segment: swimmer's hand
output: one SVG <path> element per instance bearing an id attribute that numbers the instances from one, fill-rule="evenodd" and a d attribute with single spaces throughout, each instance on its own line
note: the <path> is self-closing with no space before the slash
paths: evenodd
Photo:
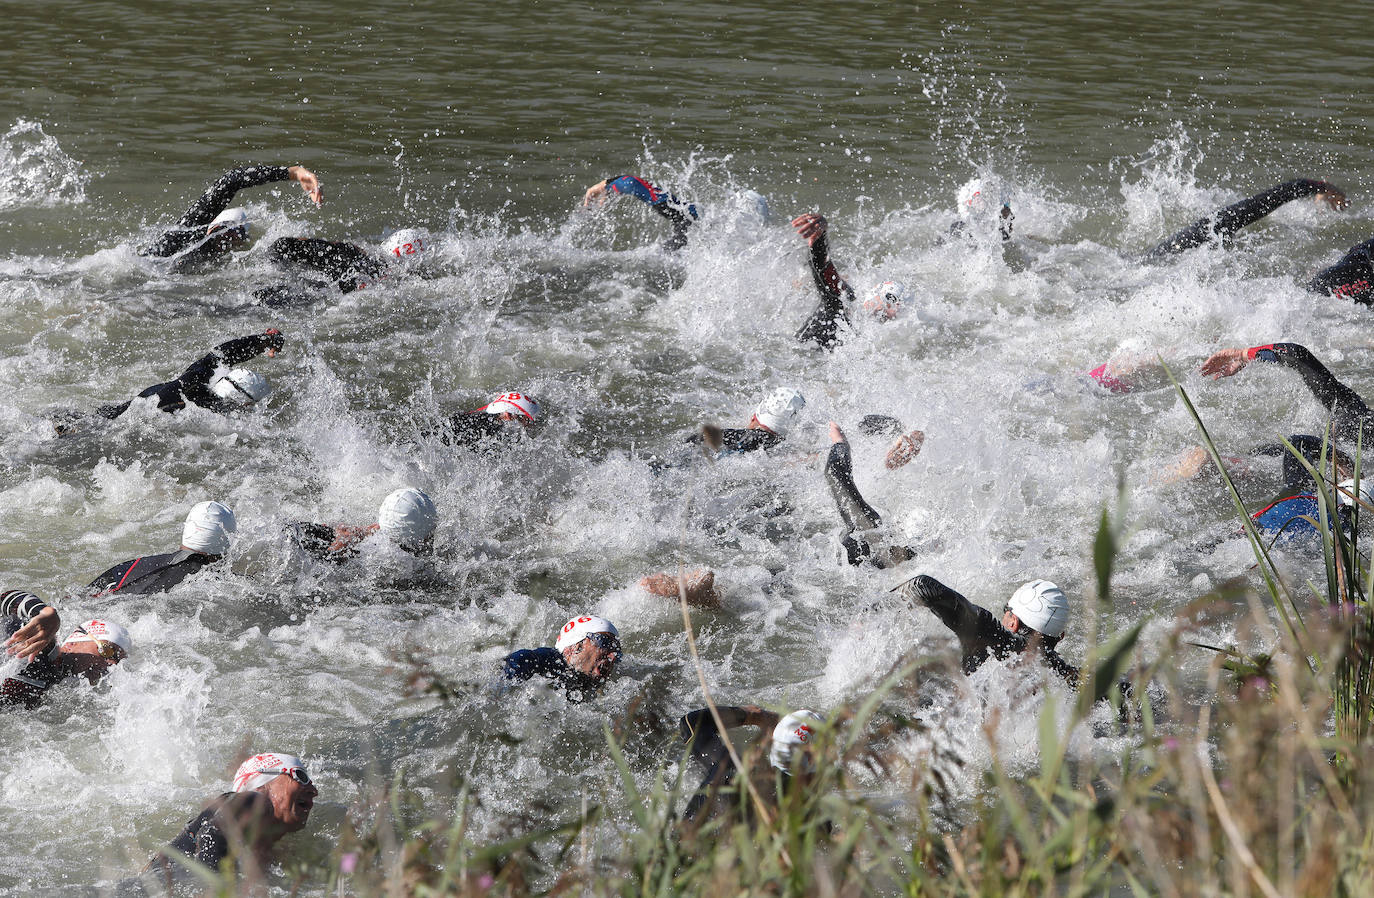
<path id="1" fill-rule="evenodd" d="M 4 644 L 7 653 L 26 661 L 33 661 L 54 641 L 60 625 L 60 620 L 56 609 L 49 606 L 45 608 L 27 623 L 16 631 Z"/>
<path id="2" fill-rule="evenodd" d="M 1235 375 L 1247 365 L 1249 361 L 1246 349 L 1236 348 L 1219 350 L 1208 358 L 1203 364 L 1200 370 L 1203 375 L 1212 377 L 1216 379 Z"/>
<path id="3" fill-rule="evenodd" d="M 819 213 L 806 213 L 793 219 L 791 223 L 801 237 L 807 240 L 809 245 L 814 245 L 817 240 L 825 237 L 828 230 L 828 224 L 825 218 Z"/>
<path id="4" fill-rule="evenodd" d="M 268 328 L 265 332 L 265 336 L 269 337 L 266 353 L 269 358 L 274 358 L 284 345 L 284 339 L 278 329 L 274 328 Z"/>
<path id="5" fill-rule="evenodd" d="M 587 189 L 584 195 L 583 208 L 587 208 L 591 206 L 594 201 L 598 207 L 604 205 L 607 199 L 606 191 L 610 180 L 601 180 Z"/>
<path id="6" fill-rule="evenodd" d="M 1339 211 L 1345 209 L 1348 205 L 1348 200 L 1344 193 L 1337 189 L 1333 188 L 1332 189 L 1318 193 L 1314 197 L 1315 202 L 1319 205 L 1323 203 L 1330 209 L 1334 211 Z"/>
<path id="7" fill-rule="evenodd" d="M 289 167 L 288 171 L 291 179 L 299 182 L 307 197 L 318 207 L 322 205 L 323 199 L 322 193 L 317 176 L 301 165 L 294 165 Z"/>
<path id="8" fill-rule="evenodd" d="M 367 526 L 356 526 L 340 525 L 333 527 L 335 540 L 329 547 L 328 551 L 332 553 L 343 552 L 355 546 L 368 536 L 380 530 L 380 525 L 375 523 Z"/>
<path id="9" fill-rule="evenodd" d="M 909 433 L 898 438 L 889 449 L 884 460 L 885 466 L 890 470 L 894 470 L 907 464 L 915 458 L 921 450 L 925 437 L 923 432 L 919 430 L 914 430 Z"/>
<path id="10" fill-rule="evenodd" d="M 847 443 L 847 439 L 842 430 L 836 422 L 830 420 L 829 425 L 829 431 L 830 439 L 832 444 Z"/>

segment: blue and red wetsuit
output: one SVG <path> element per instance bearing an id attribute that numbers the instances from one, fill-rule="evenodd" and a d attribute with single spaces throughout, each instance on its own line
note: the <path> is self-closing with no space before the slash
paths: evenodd
<path id="1" fill-rule="evenodd" d="M 699 218 L 697 209 L 693 203 L 685 203 L 671 193 L 663 190 L 643 179 L 629 174 L 605 178 L 606 187 L 618 194 L 630 195 L 642 201 L 672 224 L 674 233 L 663 246 L 668 250 L 678 250 L 687 243 L 687 233 L 693 222 Z"/>

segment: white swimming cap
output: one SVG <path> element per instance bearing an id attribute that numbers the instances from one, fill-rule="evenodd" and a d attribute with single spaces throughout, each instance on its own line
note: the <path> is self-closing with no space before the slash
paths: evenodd
<path id="1" fill-rule="evenodd" d="M 527 423 L 534 423 L 537 419 L 540 407 L 535 399 L 519 392 L 508 392 L 497 397 L 476 411 L 484 411 L 489 414 L 511 413 L 520 417 Z"/>
<path id="2" fill-rule="evenodd" d="M 555 647 L 559 652 L 580 642 L 590 633 L 608 633 L 614 636 L 619 636 L 618 630 L 610 621 L 600 617 L 585 615 L 581 615 L 570 620 L 564 625 L 557 638 Z"/>
<path id="3" fill-rule="evenodd" d="M 228 373 L 215 380 L 211 385 L 212 392 L 220 398 L 244 407 L 260 401 L 270 395 L 272 389 L 270 383 L 262 376 L 248 369 L 232 368 Z"/>
<path id="4" fill-rule="evenodd" d="M 385 255 L 391 260 L 409 264 L 419 260 L 428 248 L 430 241 L 429 235 L 420 229 L 412 228 L 403 228 L 392 233 L 382 244 Z"/>
<path id="5" fill-rule="evenodd" d="M 877 285 L 863 303 L 863 308 L 875 316 L 885 320 L 895 318 L 902 306 L 911 300 L 911 293 L 903 283 L 889 280 Z"/>
<path id="6" fill-rule="evenodd" d="M 806 401 L 800 392 L 792 388 L 780 387 L 767 397 L 756 410 L 755 416 L 760 424 L 780 436 L 785 436 L 793 419 L 805 408 Z"/>
<path id="7" fill-rule="evenodd" d="M 961 217 L 968 218 L 989 208 L 989 203 L 986 196 L 982 179 L 975 176 L 967 182 L 958 190 L 958 210 Z"/>
<path id="8" fill-rule="evenodd" d="M 93 619 L 85 622 L 79 626 L 64 640 L 63 645 L 85 641 L 90 641 L 110 643 L 119 647 L 126 656 L 132 653 L 132 639 L 127 629 L 120 625 L 97 619 Z"/>
<path id="9" fill-rule="evenodd" d="M 379 528 L 394 542 L 404 547 L 417 548 L 431 538 L 437 526 L 438 520 L 437 510 L 431 498 L 421 490 L 414 488 L 403 488 L 393 492 L 385 498 L 379 509 Z"/>
<path id="10" fill-rule="evenodd" d="M 1044 580 L 1033 580 L 1018 588 L 1008 602 L 1010 609 L 1022 623 L 1046 636 L 1057 638 L 1062 636 L 1066 629 L 1069 618 L 1069 606 L 1066 596 L 1054 583 Z"/>
<path id="11" fill-rule="evenodd" d="M 231 207 L 220 213 L 207 227 L 207 235 L 221 229 L 234 229 L 239 228 L 247 232 L 248 228 L 248 216 L 245 209 L 238 207 Z"/>
<path id="12" fill-rule="evenodd" d="M 826 721 L 818 714 L 809 710 L 801 709 L 783 717 L 773 730 L 770 754 L 770 762 L 773 767 L 786 773 L 792 772 L 796 747 L 809 743 L 817 727 L 823 725 Z"/>
<path id="13" fill-rule="evenodd" d="M 192 508 L 186 518 L 183 530 L 181 545 L 190 550 L 211 555 L 223 555 L 229 549 L 230 535 L 236 533 L 237 527 L 236 517 L 230 508 L 217 501 L 200 502 Z"/>
<path id="14" fill-rule="evenodd" d="M 1355 506 L 1356 486 L 1354 478 L 1348 478 L 1338 484 L 1338 502 L 1341 507 L 1351 508 Z M 1362 477 L 1359 485 L 1358 496 L 1361 503 L 1374 507 L 1374 478 L 1366 478 Z"/>
<path id="15" fill-rule="evenodd" d="M 298 769 L 304 772 L 308 780 L 305 764 L 299 757 L 281 753 L 269 752 L 254 756 L 241 764 L 233 779 L 233 792 L 253 791 L 269 783 L 277 776 L 288 773 L 293 769 Z"/>

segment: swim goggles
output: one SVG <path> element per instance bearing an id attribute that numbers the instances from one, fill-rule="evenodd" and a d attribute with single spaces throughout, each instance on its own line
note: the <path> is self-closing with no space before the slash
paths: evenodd
<path id="1" fill-rule="evenodd" d="M 604 632 L 594 632 L 586 634 L 585 638 L 594 645 L 614 656 L 613 660 L 618 662 L 623 655 L 621 644 L 615 635 Z"/>

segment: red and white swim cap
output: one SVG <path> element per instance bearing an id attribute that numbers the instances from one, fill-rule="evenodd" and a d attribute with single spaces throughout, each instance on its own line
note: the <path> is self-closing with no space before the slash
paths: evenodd
<path id="1" fill-rule="evenodd" d="M 608 620 L 600 617 L 588 615 L 581 615 L 571 619 L 564 625 L 557 638 L 555 648 L 560 652 L 566 648 L 573 646 L 580 642 L 590 633 L 608 633 L 618 637 L 618 629 Z"/>
<path id="2" fill-rule="evenodd" d="M 97 619 L 91 619 L 80 625 L 63 641 L 63 645 L 86 641 L 111 644 L 122 650 L 125 656 L 132 653 L 132 641 L 128 630 L 118 624 Z"/>
<path id="3" fill-rule="evenodd" d="M 292 770 L 300 770 L 309 781 L 304 762 L 299 757 L 287 754 L 268 752 L 251 757 L 240 765 L 233 781 L 233 792 L 252 791 L 264 786 L 277 776 L 291 773 Z"/>
<path id="4" fill-rule="evenodd" d="M 525 423 L 534 423 L 537 419 L 539 411 L 539 405 L 532 397 L 518 392 L 509 392 L 501 395 L 492 400 L 486 405 L 477 410 L 492 414 L 511 413 L 523 419 Z"/>

